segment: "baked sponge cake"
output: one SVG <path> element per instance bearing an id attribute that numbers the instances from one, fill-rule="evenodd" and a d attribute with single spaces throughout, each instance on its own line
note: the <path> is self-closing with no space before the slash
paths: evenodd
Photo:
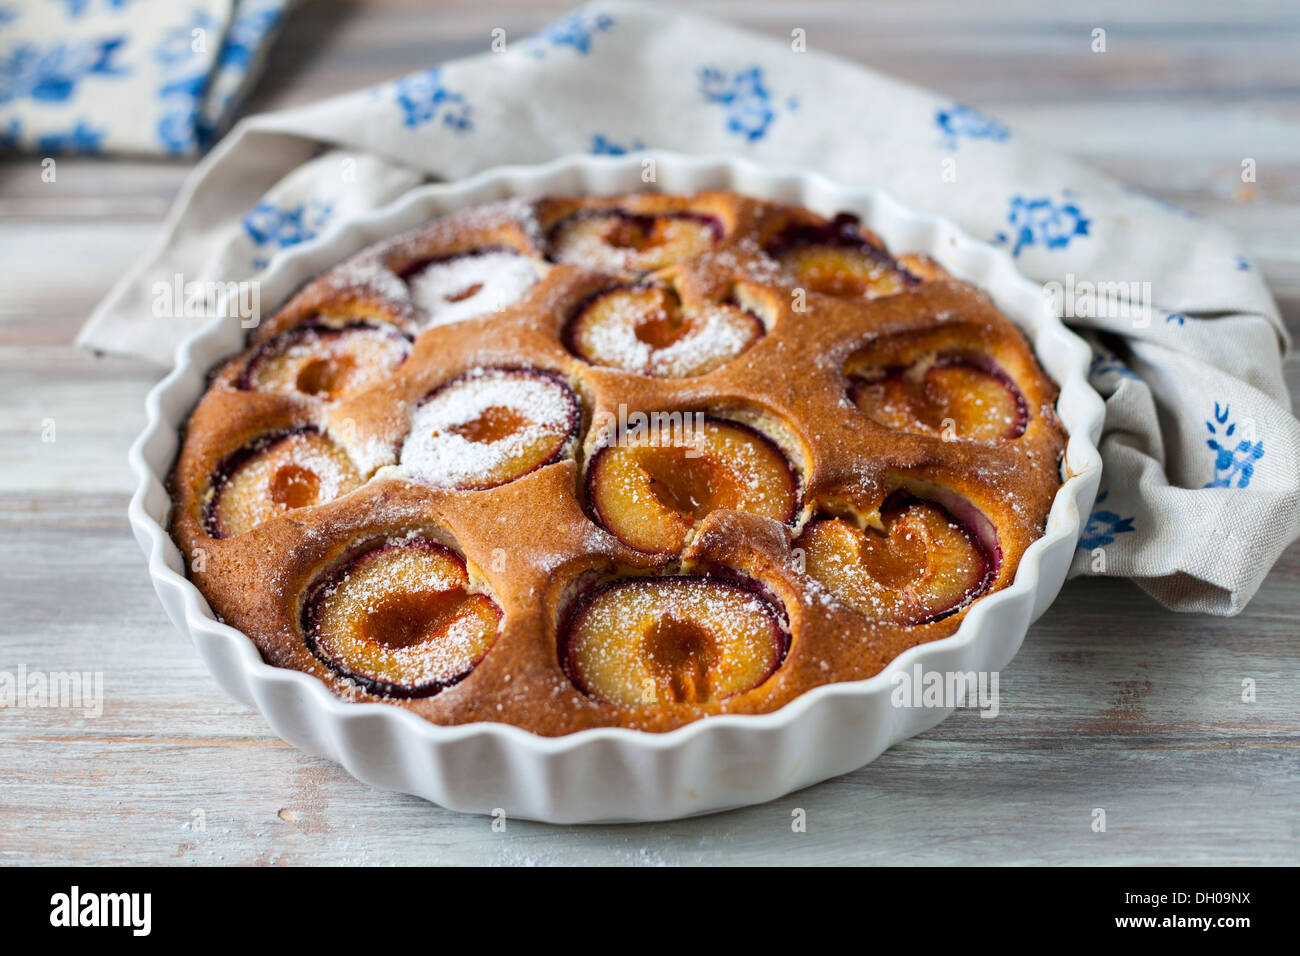
<path id="1" fill-rule="evenodd" d="M 1065 436 L 1054 410 L 1056 392 L 1019 330 L 981 293 L 920 255 L 893 256 L 860 222 L 724 192 L 508 201 L 461 211 L 369 248 L 311 282 L 251 334 L 245 350 L 218 365 L 188 422 L 171 478 L 171 532 L 214 613 L 252 638 L 269 664 L 313 673 L 344 699 L 389 701 L 440 725 L 497 720 L 550 736 L 604 725 L 663 732 L 713 714 L 770 712 L 820 684 L 870 678 L 906 648 L 953 634 L 974 603 L 1010 583 L 1025 548 L 1040 535 L 1058 484 Z"/>

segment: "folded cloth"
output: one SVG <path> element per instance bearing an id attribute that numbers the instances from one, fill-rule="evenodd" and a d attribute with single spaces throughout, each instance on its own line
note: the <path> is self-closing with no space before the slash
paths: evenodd
<path id="1" fill-rule="evenodd" d="M 1269 292 L 1234 240 L 1220 229 L 1105 178 L 976 110 L 829 56 L 804 51 L 798 30 L 789 43 L 761 38 L 713 21 L 630 2 L 602 2 L 582 8 L 530 39 L 495 38 L 499 49 L 314 105 L 246 119 L 195 170 L 169 218 L 159 243 L 99 306 L 79 338 L 82 345 L 170 362 L 173 346 L 192 326 L 151 317 L 151 285 L 176 275 L 201 281 L 253 279 L 281 250 L 340 228 L 356 212 L 384 204 L 423 179 L 460 177 L 492 165 L 541 161 L 574 151 L 617 153 L 653 147 L 696 153 L 737 153 L 778 166 L 814 169 L 842 183 L 886 188 L 912 207 L 951 217 L 969 233 L 1005 248 L 1025 274 L 1048 285 L 1068 322 L 1094 340 L 1093 384 L 1107 399 L 1102 491 L 1081 540 L 1071 573 L 1128 576 L 1170 608 L 1232 615 L 1245 605 L 1283 549 L 1300 532 L 1300 425 L 1291 414 L 1280 360 L 1289 343 Z"/>
<path id="2" fill-rule="evenodd" d="M 0 147 L 42 153 L 120 153 L 182 155 L 196 152 L 222 130 L 260 71 L 263 57 L 292 0 L 0 0 Z"/>

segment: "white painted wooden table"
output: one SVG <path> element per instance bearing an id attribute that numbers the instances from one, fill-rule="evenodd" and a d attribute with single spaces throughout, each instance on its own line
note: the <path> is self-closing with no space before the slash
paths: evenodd
<path id="1" fill-rule="evenodd" d="M 518 822 L 495 834 L 488 822 L 366 787 L 326 761 L 302 755 L 272 736 L 258 714 L 224 697 L 160 610 L 124 518 L 130 484 L 124 451 L 143 423 L 142 400 L 160 372 L 140 362 L 83 355 L 69 343 L 91 306 L 153 236 L 188 167 L 172 163 L 60 161 L 57 184 L 42 184 L 36 159 L 0 162 L 0 669 L 103 671 L 106 703 L 98 720 L 65 709 L 0 709 L 0 863 L 636 863 L 1029 862 L 1179 863 L 1300 862 L 1300 547 L 1290 548 L 1245 614 L 1231 620 L 1171 615 L 1125 582 L 1073 582 L 1031 632 L 1023 652 L 1002 675 L 1002 715 L 991 722 L 965 711 L 855 773 L 760 807 L 671 824 L 567 829 Z M 988 108 L 1031 134 L 1066 147 L 1118 177 L 1240 231 L 1296 332 L 1300 332 L 1300 13 L 1294 4 L 1149 3 L 843 3 L 711 3 L 705 8 L 782 37 L 803 26 L 809 42 Z M 564 8 L 566 3 L 360 3 L 314 0 L 291 23 L 251 109 L 300 103 L 484 48 L 495 25 L 519 37 Z M 1244 190 L 1237 173 L 1244 156 L 1257 159 L 1259 182 Z M 1092 28 L 1106 28 L 1110 53 L 1089 52 Z M 1108 810 L 1107 833 L 1089 830 L 1094 806 Z M 794 807 L 807 810 L 807 833 L 790 832 Z M 1246 676 L 1258 682 L 1257 703 L 1239 701 Z M 1290 360 L 1288 381 L 1300 392 L 1300 361 Z M 55 421 L 56 442 L 41 441 L 45 420 Z"/>

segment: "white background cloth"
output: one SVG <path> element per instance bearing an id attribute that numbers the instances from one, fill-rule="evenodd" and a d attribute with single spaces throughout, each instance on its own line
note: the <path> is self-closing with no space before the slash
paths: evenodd
<path id="1" fill-rule="evenodd" d="M 179 274 L 188 281 L 253 279 L 278 251 L 339 227 L 352 214 L 384 204 L 425 178 L 455 178 L 501 163 L 535 162 L 578 151 L 612 153 L 652 147 L 699 153 L 735 152 L 782 167 L 803 166 L 847 184 L 885 188 L 910 206 L 950 217 L 972 235 L 1006 247 L 1028 277 L 1084 291 L 1089 283 L 1119 283 L 1151 308 L 1095 308 L 1076 296 L 1069 321 L 1095 341 L 1093 384 L 1107 399 L 1102 491 L 1076 554 L 1073 572 L 1128 576 L 1170 608 L 1228 614 L 1241 610 L 1285 546 L 1300 533 L 1300 425 L 1291 414 L 1280 361 L 1289 342 L 1269 293 L 1231 235 L 1155 199 L 1132 192 L 967 106 L 815 51 L 815 37 L 782 43 L 701 18 L 627 1 L 587 6 L 528 39 L 496 38 L 499 49 L 318 104 L 246 119 L 196 168 L 155 249 L 99 306 L 79 339 L 87 347 L 147 356 L 165 364 L 189 326 L 151 315 L 152 283 Z"/>

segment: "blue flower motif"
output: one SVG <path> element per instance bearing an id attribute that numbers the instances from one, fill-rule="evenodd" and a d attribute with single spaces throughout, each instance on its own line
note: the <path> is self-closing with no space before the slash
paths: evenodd
<path id="1" fill-rule="evenodd" d="M 944 144 L 950 149 L 957 148 L 959 138 L 964 136 L 970 139 L 987 139 L 994 142 L 1003 142 L 1009 138 L 1010 132 L 1007 128 L 996 120 L 968 106 L 957 104 L 952 106 L 939 108 L 935 115 L 935 121 L 944 136 Z"/>
<path id="2" fill-rule="evenodd" d="M 160 68 L 160 83 L 157 89 L 160 115 L 156 127 L 157 140 L 166 154 L 181 155 L 197 150 L 200 139 L 200 106 L 210 75 L 210 62 L 194 48 L 195 30 L 210 31 L 217 36 L 216 24 L 212 16 L 203 10 L 194 10 L 188 23 L 175 26 L 168 30 L 152 51 L 152 57 Z"/>
<path id="3" fill-rule="evenodd" d="M 116 77 L 129 72 L 113 60 L 127 42 L 125 35 L 101 39 L 75 42 L 56 42 L 43 49 L 32 44 L 22 43 L 15 46 L 8 57 L 0 56 L 0 105 L 26 97 L 43 102 L 66 102 L 72 97 L 79 82 L 89 76 Z"/>
<path id="4" fill-rule="evenodd" d="M 1069 191 L 1064 191 L 1062 201 L 1057 202 L 1048 197 L 1027 198 L 1018 194 L 1011 198 L 1007 218 L 1011 231 L 999 233 L 994 238 L 994 244 L 1005 244 L 1013 242 L 1012 255 L 1017 257 L 1024 247 L 1040 245 L 1049 250 L 1064 249 L 1076 237 L 1089 235 L 1090 220 L 1085 217 Z"/>
<path id="5" fill-rule="evenodd" d="M 217 25 L 213 19 L 205 10 L 195 10 L 188 23 L 174 26 L 167 31 L 152 50 L 152 57 L 161 66 L 174 73 L 177 67 L 195 59 L 199 55 L 194 46 L 195 42 L 194 30 L 214 30 Z"/>
<path id="6" fill-rule="evenodd" d="M 1137 379 L 1138 377 L 1130 368 L 1117 357 L 1111 353 L 1099 351 L 1095 353 L 1091 362 L 1089 373 L 1090 377 L 1096 377 L 1111 374 L 1117 374 L 1123 377 Z"/>
<path id="7" fill-rule="evenodd" d="M 750 142 L 760 141 L 765 135 L 777 114 L 772 106 L 772 95 L 765 85 L 762 68 L 755 66 L 730 74 L 715 67 L 707 66 L 698 71 L 700 91 L 706 101 L 723 106 L 726 113 L 728 131 L 743 137 Z"/>
<path id="8" fill-rule="evenodd" d="M 245 10 L 246 0 L 237 7 L 237 14 L 226 34 L 219 62 L 222 67 L 248 69 L 253 55 L 260 47 L 267 34 L 278 25 L 283 15 L 283 6 L 277 3 Z"/>
<path id="9" fill-rule="evenodd" d="M 527 48 L 531 55 L 541 58 L 546 55 L 547 47 L 570 47 L 580 55 L 586 56 L 591 52 L 594 38 L 597 33 L 608 31 L 614 26 L 614 18 L 607 14 L 596 12 L 577 11 L 551 24 L 535 34 Z"/>
<path id="10" fill-rule="evenodd" d="M 77 19 L 90 10 L 95 0 L 59 0 L 64 4 L 66 13 L 70 19 Z M 112 10 L 123 10 L 130 4 L 131 0 L 102 0 L 104 6 Z"/>
<path id="11" fill-rule="evenodd" d="M 158 90 L 158 98 L 168 98 L 176 96 L 183 96 L 190 100 L 197 100 L 206 88 L 208 80 L 207 71 L 185 76 L 178 76 L 163 83 Z"/>
<path id="12" fill-rule="evenodd" d="M 1221 410 L 1216 400 L 1213 421 L 1205 421 L 1211 437 L 1205 443 L 1215 453 L 1214 466 L 1214 478 L 1203 486 L 1207 488 L 1229 488 L 1233 487 L 1244 488 L 1248 486 L 1253 476 L 1254 462 L 1264 455 L 1263 441 L 1240 440 L 1234 445 L 1231 440 L 1237 427 L 1236 423 L 1229 423 L 1230 405 L 1225 404 Z"/>
<path id="13" fill-rule="evenodd" d="M 1234 259 L 1235 267 L 1238 271 L 1250 271 L 1251 267 L 1249 263 L 1244 256 L 1238 255 Z"/>
<path id="14" fill-rule="evenodd" d="M 1171 324 L 1176 322 L 1179 326 L 1184 326 L 1187 318 L 1184 314 L 1178 313 L 1167 313 L 1165 317 L 1166 324 Z"/>
<path id="15" fill-rule="evenodd" d="M 624 155 L 631 151 L 636 151 L 644 149 L 645 145 L 639 138 L 635 139 L 628 145 L 623 145 L 607 138 L 603 134 L 596 133 L 593 137 L 589 152 L 594 155 L 606 155 L 615 156 Z"/>
<path id="16" fill-rule="evenodd" d="M 78 120 L 75 125 L 62 132 L 52 132 L 39 136 L 35 143 L 35 150 L 42 154 L 89 154 L 101 152 L 105 129 L 93 127 L 83 120 Z M 0 129 L 0 148 L 17 150 L 23 148 L 21 120 L 16 118 L 9 121 L 6 126 Z"/>
<path id="17" fill-rule="evenodd" d="M 78 120 L 75 125 L 66 131 L 59 133 L 48 133 L 39 137 L 36 144 L 38 152 L 47 154 L 54 153 L 72 154 L 77 153 L 87 154 L 100 152 L 105 134 L 104 128 L 94 128 L 84 121 Z"/>
<path id="18" fill-rule="evenodd" d="M 440 66 L 429 70 L 408 75 L 392 83 L 392 91 L 395 101 L 402 108 L 404 125 L 413 129 L 442 116 L 442 124 L 460 134 L 472 129 L 469 105 L 462 94 L 449 90 L 443 85 Z"/>
<path id="19" fill-rule="evenodd" d="M 1094 508 L 1082 533 L 1077 547 L 1086 551 L 1112 544 L 1118 534 L 1134 531 L 1134 517 L 1124 518 L 1111 510 Z M 1100 505 L 1107 499 L 1109 491 L 1097 495 L 1096 505 Z"/>
<path id="20" fill-rule="evenodd" d="M 333 204 L 319 199 L 314 199 L 297 204 L 281 207 L 267 201 L 260 202 L 243 217 L 242 224 L 245 232 L 258 247 L 272 247 L 271 251 L 287 248 L 313 239 L 325 228 L 333 213 Z M 252 259 L 253 268 L 263 268 L 269 260 L 265 256 Z"/>
<path id="21" fill-rule="evenodd" d="M 242 80 L 252 67 L 254 58 L 283 19 L 288 0 L 241 0 L 237 3 L 234 17 L 226 31 L 213 75 L 205 84 L 201 107 L 196 118 L 196 138 L 199 143 L 208 143 L 216 139 L 240 99 L 247 91 Z"/>
<path id="22" fill-rule="evenodd" d="M 197 148 L 199 140 L 198 123 L 198 104 L 196 99 L 176 103 L 175 107 L 162 114 L 158 121 L 156 132 L 159 141 L 168 155 L 183 155 Z"/>

